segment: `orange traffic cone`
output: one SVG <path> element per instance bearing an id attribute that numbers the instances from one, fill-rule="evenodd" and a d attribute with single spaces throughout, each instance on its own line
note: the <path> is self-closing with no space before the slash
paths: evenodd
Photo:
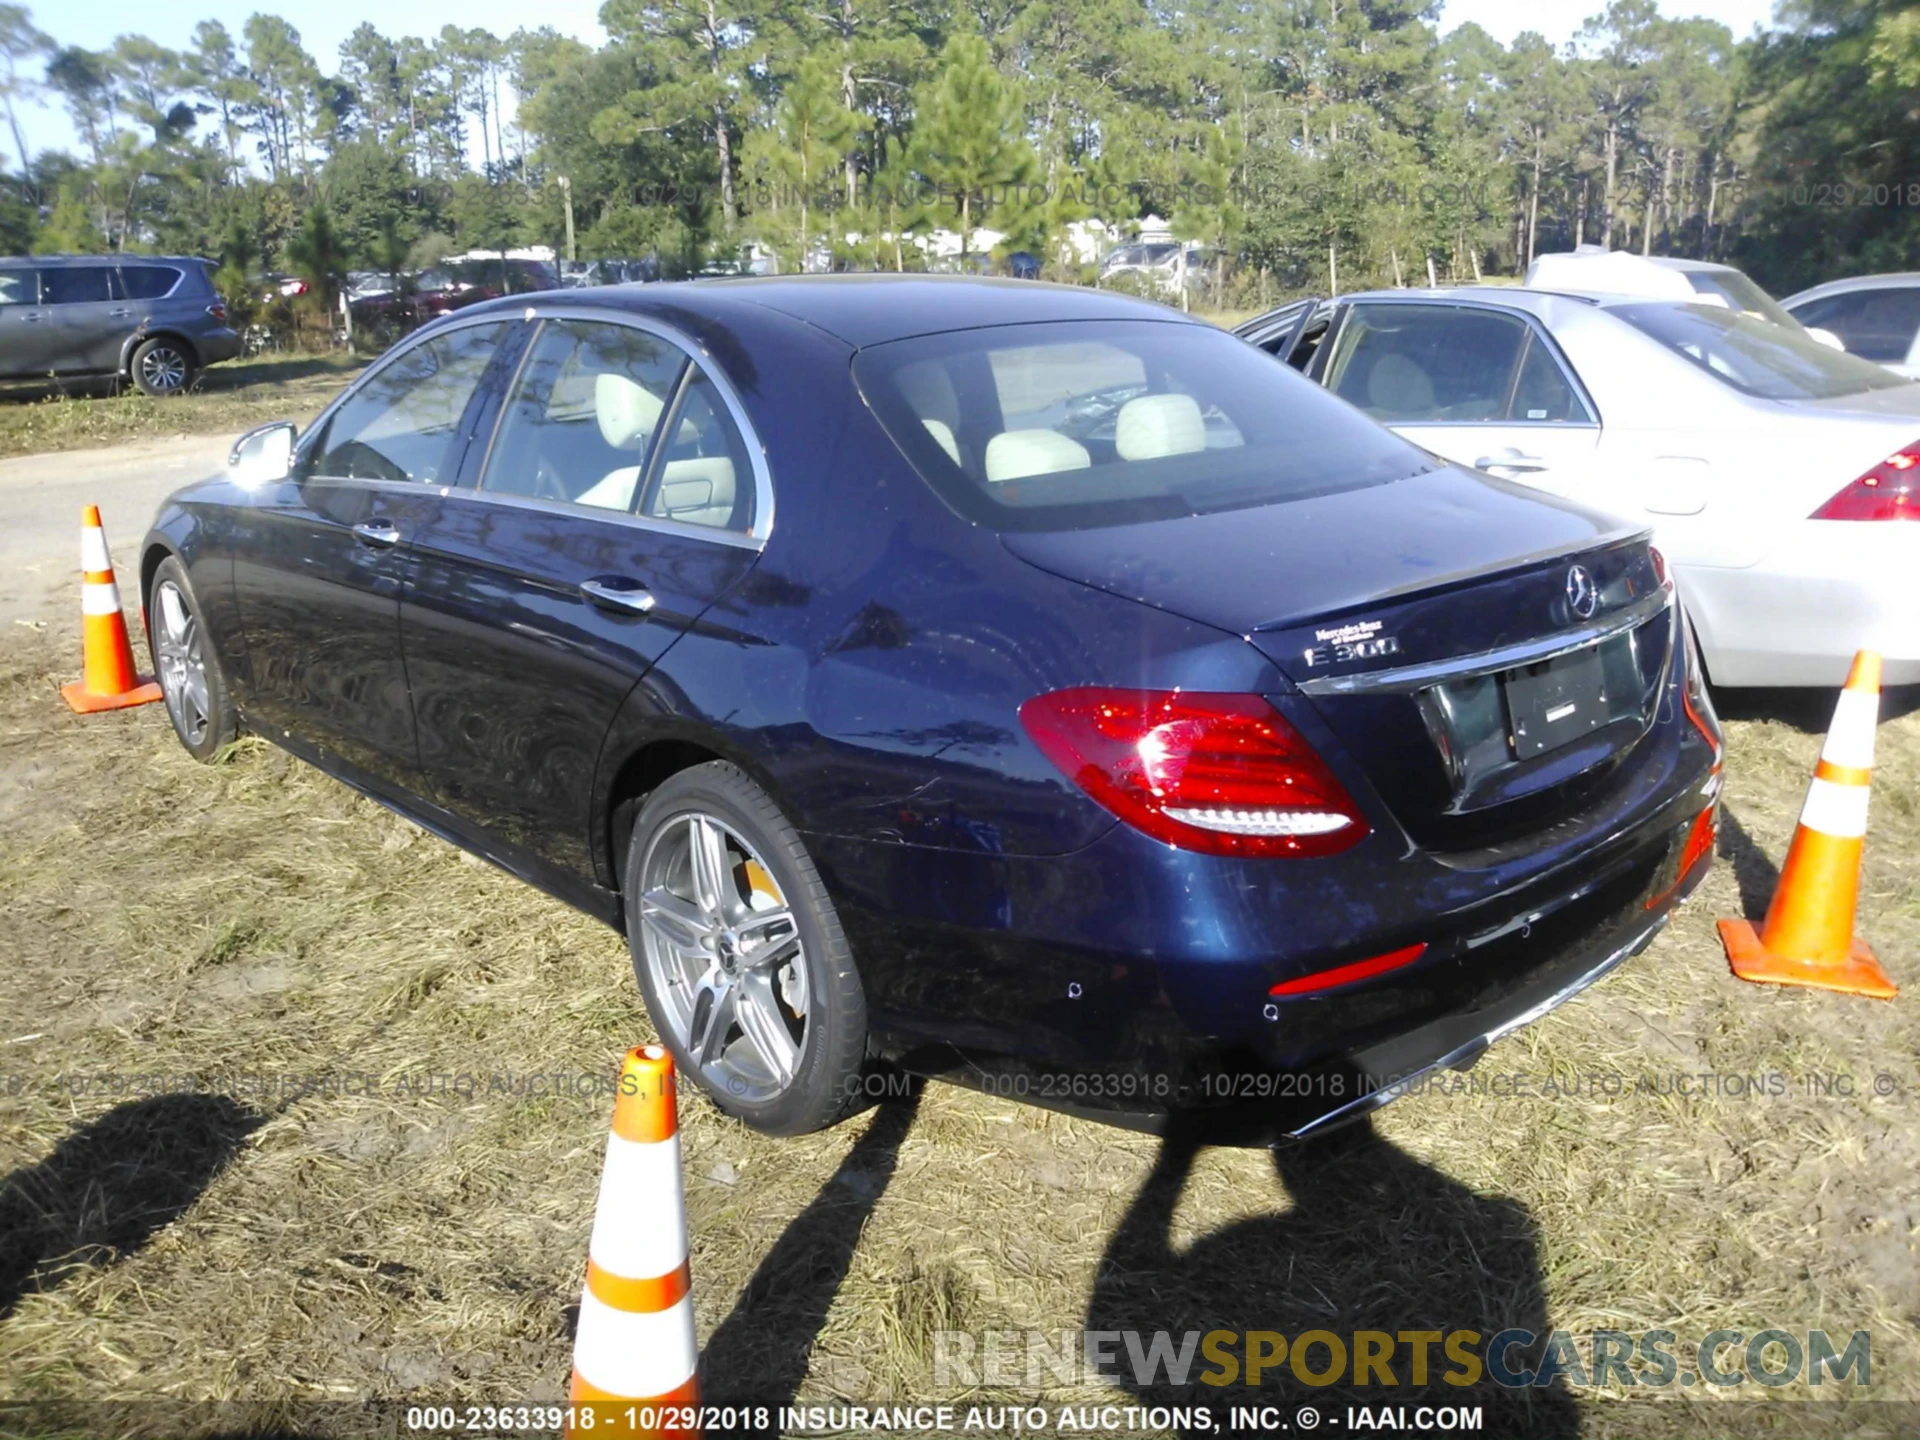
<path id="1" fill-rule="evenodd" d="M 1735 975 L 1749 981 L 1815 987 L 1879 998 L 1893 998 L 1898 991 L 1866 944 L 1853 934 L 1879 703 L 1881 657 L 1873 651 L 1858 652 L 1835 712 L 1764 926 L 1758 934 L 1747 920 L 1721 919 L 1717 925 Z"/>
<path id="2" fill-rule="evenodd" d="M 674 1065 L 664 1047 L 637 1047 L 624 1058 L 597 1203 L 576 1336 L 569 1400 L 576 1413 L 569 1434 L 662 1437 L 699 1437 L 697 1351 L 693 1317 L 677 1126 Z M 590 1421 L 579 1420 L 578 1409 L 591 1405 Z"/>
<path id="3" fill-rule="evenodd" d="M 162 686 L 137 676 L 124 615 L 97 505 L 83 507 L 81 539 L 84 679 L 62 687 L 61 694 L 76 713 L 87 713 L 131 707 L 163 699 Z"/>

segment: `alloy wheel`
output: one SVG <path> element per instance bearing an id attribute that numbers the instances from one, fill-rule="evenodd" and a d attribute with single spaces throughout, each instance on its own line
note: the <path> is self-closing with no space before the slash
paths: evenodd
<path id="1" fill-rule="evenodd" d="M 172 580 L 163 580 L 154 590 L 158 624 L 154 639 L 159 677 L 173 723 L 184 741 L 191 746 L 201 743 L 210 722 L 211 701 L 200 627 L 183 593 Z"/>
<path id="2" fill-rule="evenodd" d="M 806 1041 L 812 1001 L 806 957 L 796 918 L 764 863 L 734 828 L 711 814 L 695 811 L 674 815 L 651 838 L 641 865 L 640 925 L 643 955 L 666 1013 L 657 1017 L 715 1094 L 762 1102 L 784 1093 L 795 1081 Z"/>
<path id="3" fill-rule="evenodd" d="M 167 346 L 156 346 L 140 358 L 141 378 L 151 392 L 169 393 L 184 387 L 188 372 L 187 360 L 179 351 Z"/>

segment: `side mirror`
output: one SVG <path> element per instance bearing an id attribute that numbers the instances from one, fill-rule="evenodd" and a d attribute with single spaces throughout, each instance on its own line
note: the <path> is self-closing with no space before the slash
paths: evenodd
<path id="1" fill-rule="evenodd" d="M 285 479 L 290 474 L 297 431 L 292 422 L 276 421 L 255 428 L 245 433 L 234 443 L 228 458 L 230 478 L 243 487 L 251 488 Z"/>

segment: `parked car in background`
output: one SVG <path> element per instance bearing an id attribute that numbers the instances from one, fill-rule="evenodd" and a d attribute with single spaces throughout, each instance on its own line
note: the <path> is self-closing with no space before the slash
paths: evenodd
<path id="1" fill-rule="evenodd" d="M 558 261 L 559 284 L 564 288 L 583 288 L 607 284 L 650 283 L 661 279 L 658 258 L 650 256 L 636 260 L 604 259 L 588 261 Z"/>
<path id="2" fill-rule="evenodd" d="M 1098 271 L 1102 283 L 1126 275 L 1138 276 L 1154 289 L 1177 296 L 1183 288 L 1197 290 L 1212 284 L 1220 261 L 1219 253 L 1209 247 L 1175 242 L 1134 243 L 1117 246 L 1103 257 Z"/>
<path id="3" fill-rule="evenodd" d="M 143 394 L 166 397 L 188 389 L 201 367 L 236 357 L 242 350 L 241 336 L 229 325 L 225 302 L 214 289 L 209 262 L 192 257 L 45 256 L 0 259 L 0 378 L 113 377 L 130 380 Z"/>
<path id="4" fill-rule="evenodd" d="M 1721 740 L 1646 528 L 1442 462 L 1214 327 L 1124 295 L 1026 282 L 869 274 L 598 289 L 479 305 L 435 324 L 376 361 L 298 440 L 284 423 L 242 438 L 230 474 L 173 495 L 141 549 L 138 577 L 173 725 L 191 754 L 211 760 L 244 724 L 424 825 L 623 930 L 655 1026 L 687 1077 L 748 1125 L 789 1135 L 834 1122 L 859 1103 L 869 1057 L 1139 1124 L 1193 1111 L 1242 1140 L 1310 1133 L 1388 1102 L 1412 1075 L 1465 1062 L 1644 948 L 1712 863 Z M 1121 394 L 1109 432 L 1069 423 L 1086 396 Z"/>
<path id="5" fill-rule="evenodd" d="M 1854 277 L 1825 283 L 1790 296 L 1781 303 L 1801 323 L 1834 334 L 1849 353 L 1879 363 L 1910 379 L 1920 379 L 1920 271 Z"/>
<path id="6" fill-rule="evenodd" d="M 1570 252 L 1536 256 L 1522 282 L 1527 288 L 1573 293 L 1608 294 L 1683 301 L 1697 299 L 1795 330 L 1805 330 L 1830 348 L 1842 348 L 1839 339 L 1830 332 L 1811 330 L 1742 271 L 1723 263 L 1664 256 L 1645 256 L 1585 244 Z"/>
<path id="7" fill-rule="evenodd" d="M 1860 646 L 1883 651 L 1888 683 L 1920 682 L 1920 611 L 1912 588 L 1920 567 L 1920 523 L 1920 490 L 1920 385 L 1818 343 L 1805 333 L 1718 305 L 1689 301 L 1567 295 L 1505 286 L 1396 290 L 1297 302 L 1243 324 L 1236 333 L 1293 364 L 1381 423 L 1448 460 L 1646 522 L 1681 580 L 1681 592 L 1714 682 L 1742 686 L 1839 685 Z"/>

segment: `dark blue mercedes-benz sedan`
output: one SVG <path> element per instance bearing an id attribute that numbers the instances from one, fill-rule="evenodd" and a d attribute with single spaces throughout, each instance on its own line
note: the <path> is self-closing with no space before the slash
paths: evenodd
<path id="1" fill-rule="evenodd" d="M 871 275 L 570 291 L 476 306 L 424 329 L 371 366 L 301 437 L 282 424 L 243 436 L 228 474 L 169 500 L 143 548 L 140 588 L 174 727 L 202 759 L 248 727 L 421 824 L 625 931 L 651 1016 L 684 1070 L 747 1124 L 789 1134 L 829 1124 L 859 1104 L 880 1064 L 1141 1126 L 1178 1114 L 1245 1141 L 1311 1133 L 1391 1099 L 1432 1066 L 1461 1066 L 1644 947 L 1710 863 L 1719 783 L 1719 735 L 1664 564 L 1639 528 L 1435 459 L 1233 336 L 1150 303 L 1034 283 Z"/>

